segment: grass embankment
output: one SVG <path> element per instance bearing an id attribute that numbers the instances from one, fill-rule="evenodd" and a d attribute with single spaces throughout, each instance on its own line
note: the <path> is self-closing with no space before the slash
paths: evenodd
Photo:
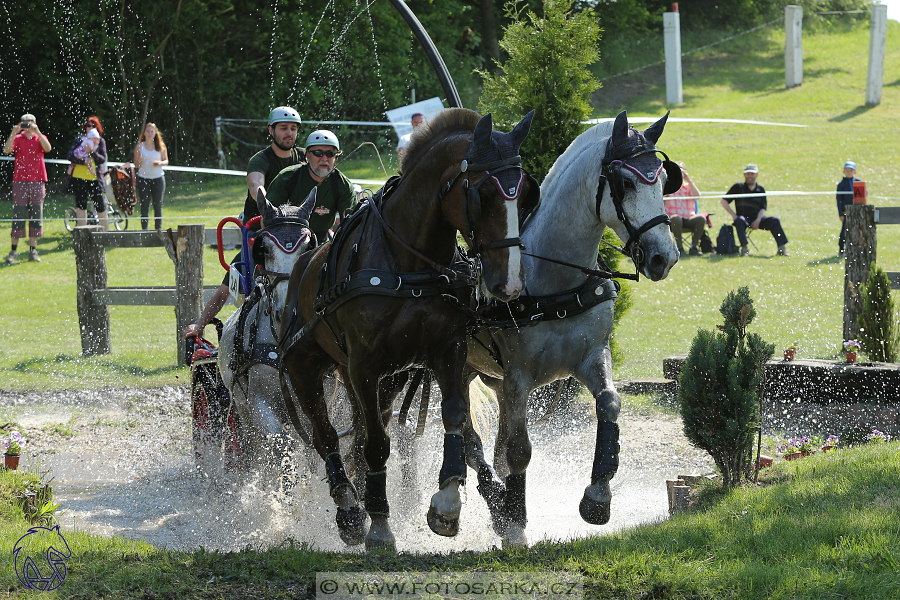
<path id="1" fill-rule="evenodd" d="M 74 555 L 67 562 L 68 575 L 62 586 L 45 598 L 278 598 L 313 597 L 316 572 L 396 571 L 505 572 L 564 572 L 583 576 L 585 598 L 791 599 L 796 600 L 831 598 L 875 599 L 894 598 L 900 594 L 900 476 L 900 444 L 892 443 L 831 452 L 764 470 L 768 485 L 737 490 L 725 495 L 709 492 L 705 510 L 680 513 L 665 522 L 643 526 L 612 535 L 563 543 L 542 542 L 526 549 L 440 555 L 370 553 L 366 555 L 322 553 L 286 543 L 277 548 L 229 553 L 164 551 L 139 541 L 64 533 Z M 28 526 L 22 519 L 7 521 L 0 530 L 0 554 L 8 555 Z M 0 586 L 14 590 L 9 597 L 29 597 L 10 569 L 0 573 Z"/>

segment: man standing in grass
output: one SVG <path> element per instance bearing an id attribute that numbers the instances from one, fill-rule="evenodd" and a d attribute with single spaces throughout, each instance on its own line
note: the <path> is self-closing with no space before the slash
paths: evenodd
<path id="1" fill-rule="evenodd" d="M 861 180 L 856 177 L 856 162 L 849 160 L 845 163 L 843 170 L 843 178 L 837 185 L 837 191 L 836 195 L 838 215 L 842 225 L 839 237 L 839 255 L 844 256 L 846 230 L 845 213 L 846 207 L 853 204 L 853 182 Z"/>
<path id="2" fill-rule="evenodd" d="M 25 221 L 28 217 L 29 239 L 29 261 L 41 262 L 36 247 L 38 238 L 42 236 L 42 211 L 45 194 L 45 184 L 48 180 L 44 159 L 44 154 L 51 151 L 51 146 L 46 136 L 39 131 L 34 114 L 25 114 L 13 128 L 4 146 L 4 153 L 14 155 L 14 170 L 12 187 L 13 203 L 13 220 L 11 230 L 11 250 L 6 259 L 7 264 L 15 263 L 18 256 L 18 241 L 25 237 Z"/>
<path id="3" fill-rule="evenodd" d="M 757 183 L 758 167 L 754 164 L 748 164 L 744 171 L 745 181 L 733 185 L 721 200 L 721 204 L 732 217 L 734 221 L 740 243 L 740 256 L 747 256 L 749 252 L 748 247 L 747 228 L 769 230 L 772 234 L 778 247 L 777 255 L 788 256 L 786 245 L 788 241 L 778 217 L 766 216 L 767 202 L 764 187 Z M 726 196 L 740 195 L 740 197 L 730 199 Z M 732 210 L 730 204 L 733 200 L 736 208 Z"/>

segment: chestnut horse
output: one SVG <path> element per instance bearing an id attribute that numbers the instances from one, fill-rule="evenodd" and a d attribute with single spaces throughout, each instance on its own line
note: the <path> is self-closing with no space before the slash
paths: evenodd
<path id="1" fill-rule="evenodd" d="M 334 241 L 321 247 L 308 261 L 299 261 L 292 275 L 285 323 L 282 330 L 283 366 L 296 395 L 296 402 L 312 423 L 313 444 L 325 463 L 331 495 L 337 507 L 336 521 L 342 538 L 349 545 L 365 542 L 367 548 L 396 546 L 388 523 L 389 509 L 386 493 L 386 463 L 391 450 L 387 430 L 394 398 L 406 382 L 410 368 L 431 368 L 440 387 L 442 419 L 445 430 L 443 464 L 439 474 L 439 491 L 433 495 L 427 519 L 432 531 L 448 537 L 457 534 L 461 504 L 459 489 L 466 476 L 462 434 L 468 417 L 469 397 L 463 374 L 467 351 L 466 337 L 474 300 L 491 297 L 506 303 L 516 298 L 524 287 L 518 223 L 518 207 L 537 204 L 538 184 L 522 170 L 518 151 L 530 128 L 532 112 L 508 134 L 493 131 L 491 115 L 481 116 L 467 109 L 447 109 L 415 132 L 402 160 L 402 176 L 391 179 L 381 191 L 342 223 Z M 367 467 L 363 512 L 339 454 L 338 437 L 328 415 L 322 387 L 325 375 L 337 367 L 356 405 L 365 436 L 363 453 Z M 457 232 L 461 232 L 475 260 L 467 260 L 458 251 Z M 366 512 L 372 520 L 366 528 Z"/>

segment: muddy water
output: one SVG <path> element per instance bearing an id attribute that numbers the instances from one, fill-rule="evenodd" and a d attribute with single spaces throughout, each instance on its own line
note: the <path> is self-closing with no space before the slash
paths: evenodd
<path id="1" fill-rule="evenodd" d="M 321 474 L 308 474 L 288 497 L 269 482 L 251 474 L 197 475 L 191 448 L 188 390 L 184 388 L 126 389 L 53 393 L 0 393 L 1 420 L 17 422 L 26 434 L 31 463 L 50 470 L 62 528 L 135 538 L 167 548 L 236 550 L 247 546 L 268 547 L 292 538 L 319 549 L 349 551 L 340 541 L 334 523 L 334 509 Z M 604 526 L 589 526 L 578 516 L 578 503 L 589 480 L 596 425 L 592 415 L 568 413 L 533 429 L 533 459 L 529 469 L 527 492 L 529 541 L 566 539 L 602 534 L 667 517 L 667 504 L 664 480 L 681 473 L 705 473 L 712 470 L 708 455 L 691 447 L 683 437 L 679 419 L 663 415 L 640 415 L 624 410 L 619 421 L 622 430 L 620 468 L 613 482 L 612 522 Z M 485 550 L 500 544 L 491 530 L 488 510 L 476 490 L 473 471 L 466 489 L 460 535 L 446 539 L 433 534 L 424 522 L 429 499 L 437 488 L 441 431 L 433 425 L 417 444 L 417 466 L 421 484 L 415 498 L 399 497 L 399 461 L 389 463 L 389 492 L 398 551 Z"/>

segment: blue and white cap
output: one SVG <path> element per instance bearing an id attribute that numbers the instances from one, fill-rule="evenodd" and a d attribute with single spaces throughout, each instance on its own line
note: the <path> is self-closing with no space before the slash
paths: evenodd
<path id="1" fill-rule="evenodd" d="M 855 162 L 850 160 L 849 160 L 847 161 L 846 161 L 843 168 L 845 169 L 850 168 L 854 170 L 854 171 L 857 170 L 857 166 Z"/>

